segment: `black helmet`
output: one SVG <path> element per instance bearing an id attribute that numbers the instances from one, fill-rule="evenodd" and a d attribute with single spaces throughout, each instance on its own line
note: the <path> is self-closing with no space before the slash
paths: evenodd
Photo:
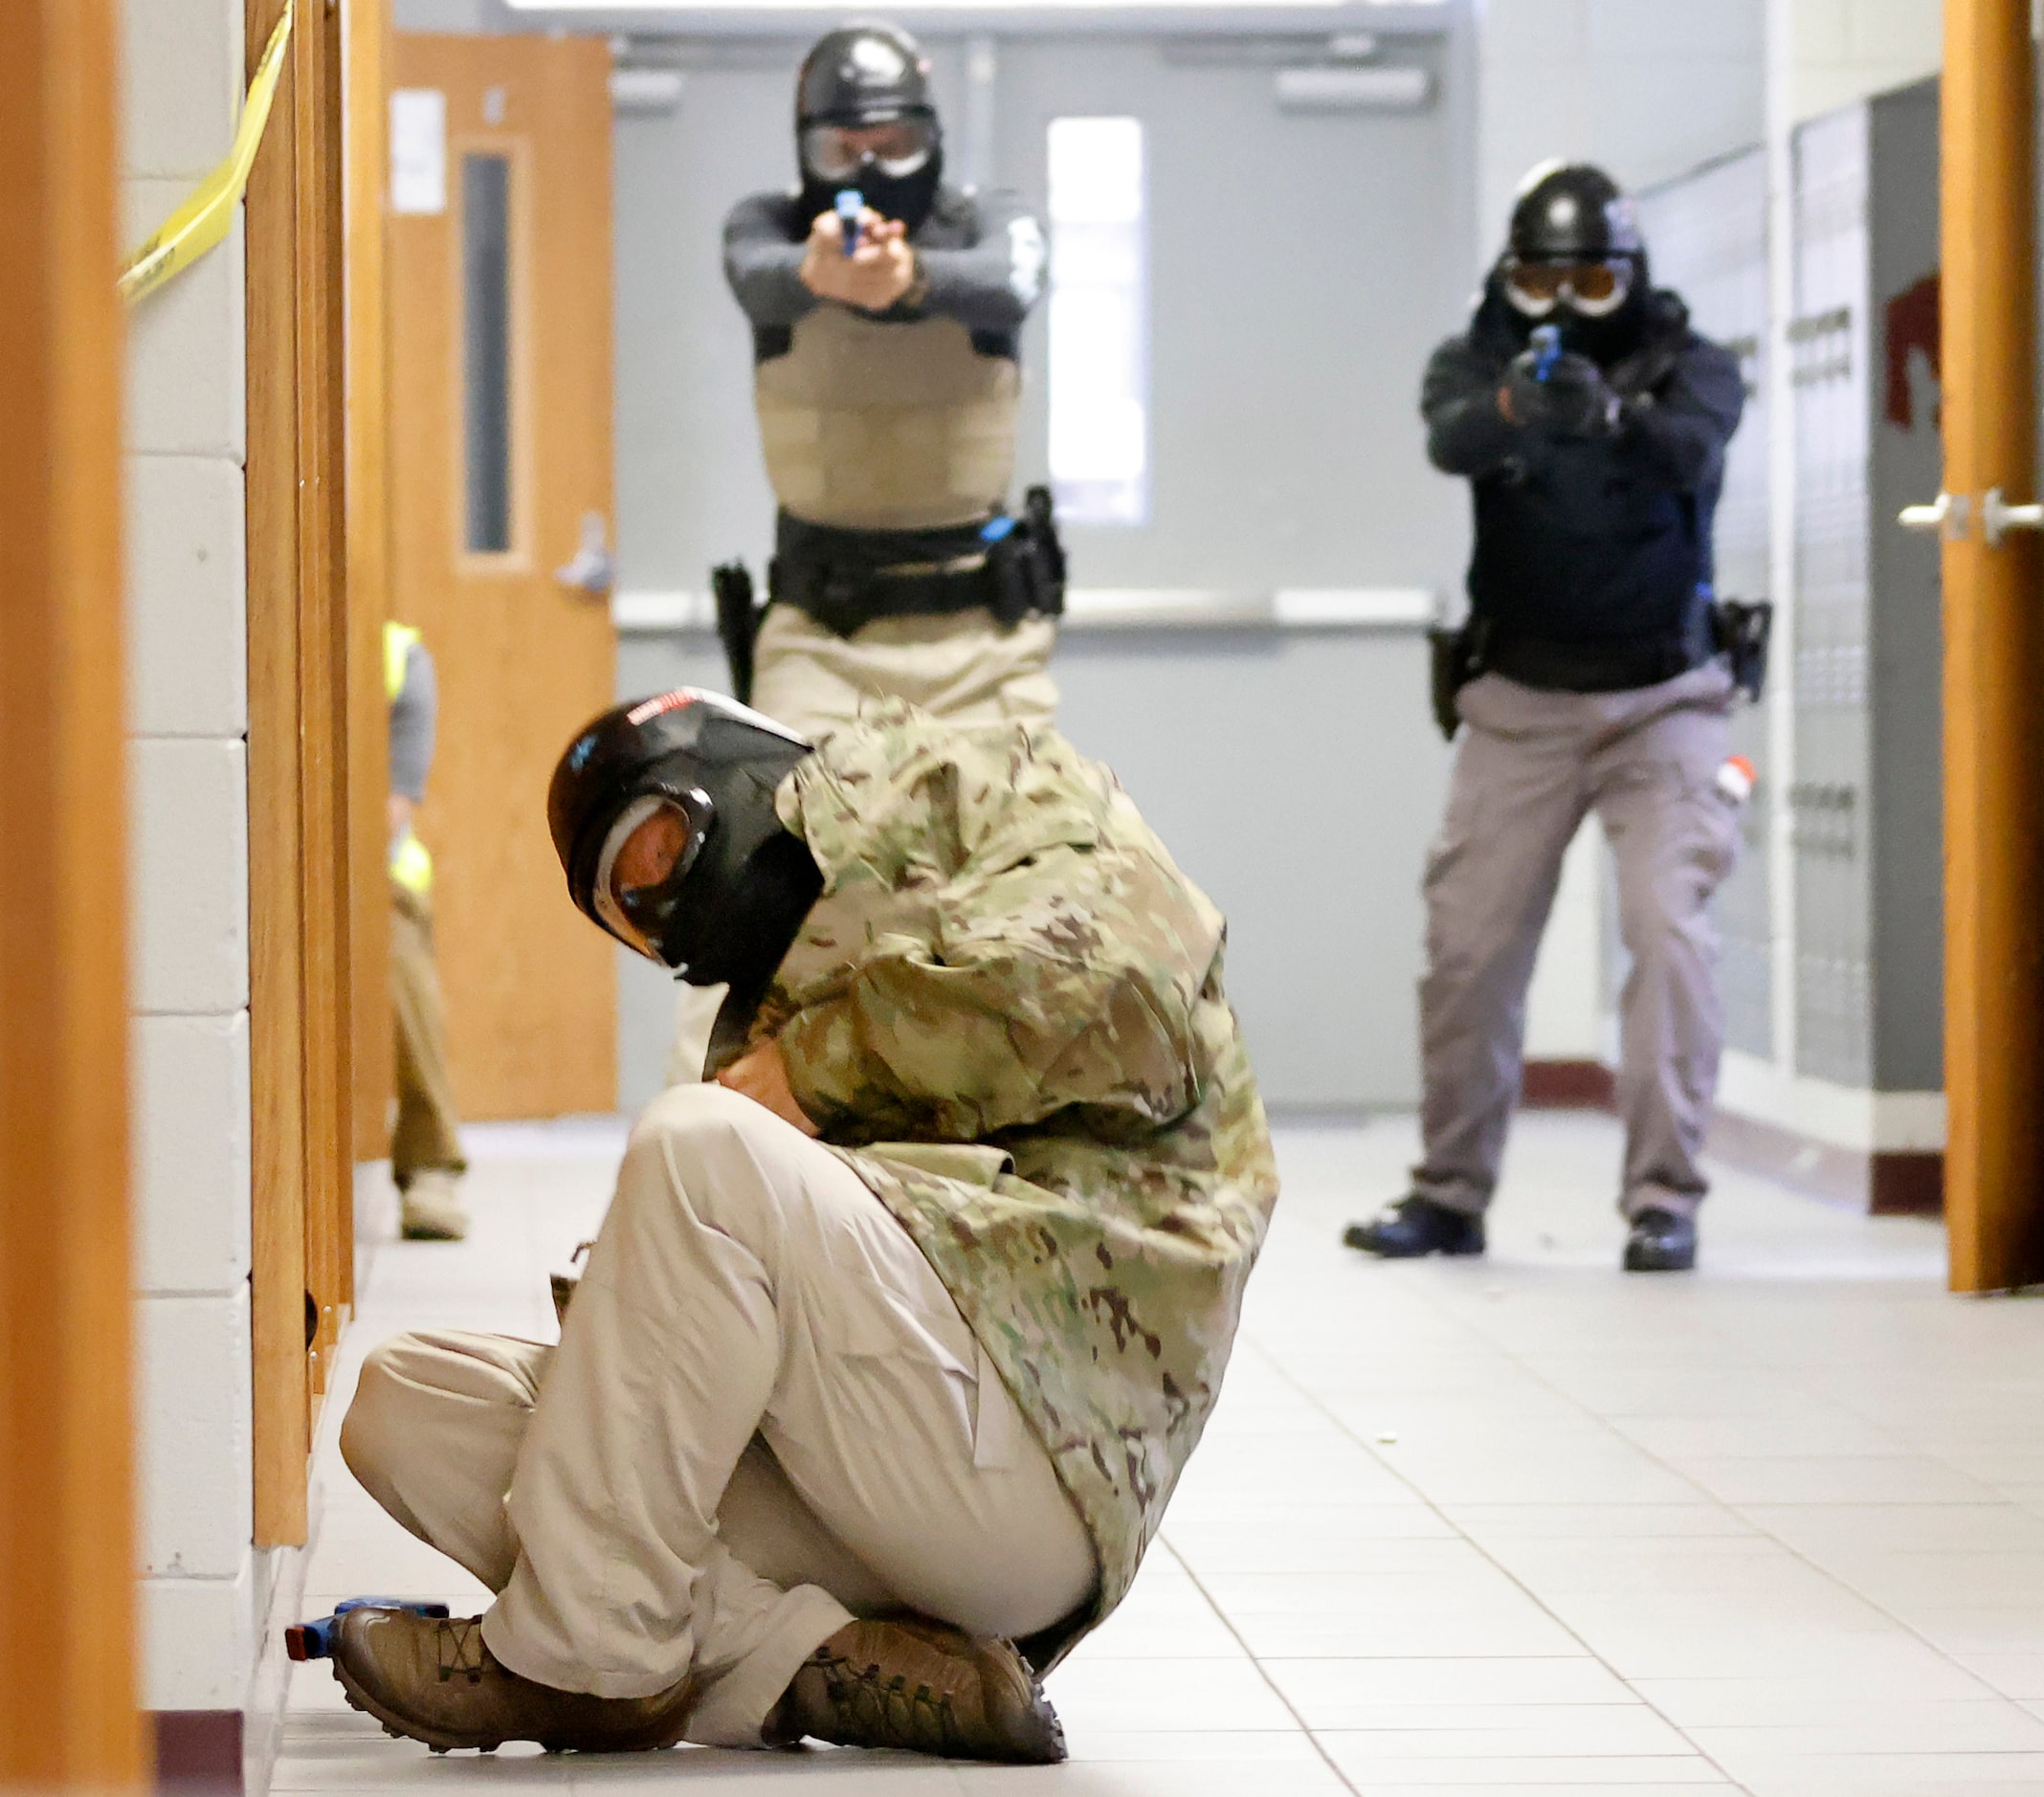
<path id="1" fill-rule="evenodd" d="M 725 984 L 753 996 L 763 992 L 821 889 L 822 876 L 805 843 L 782 827 L 775 810 L 775 790 L 811 746 L 757 712 L 714 693 L 680 689 L 607 711 L 579 732 L 556 766 L 548 793 L 548 826 L 575 905 L 609 933 L 695 985 Z"/>
<path id="2" fill-rule="evenodd" d="M 1509 254 L 1523 262 L 1589 263 L 1624 256 L 1637 259 L 1645 250 L 1632 203 L 1607 173 L 1591 165 L 1549 162 L 1536 166 L 1522 181 L 1510 220 Z"/>
<path id="3" fill-rule="evenodd" d="M 917 229 L 934 208 L 942 172 L 942 133 L 929 89 L 929 60 L 914 38 L 899 28 L 882 22 L 862 22 L 830 32 L 811 47 L 796 81 L 796 128 L 806 220 L 833 208 L 840 192 L 855 189 L 876 211 Z M 860 142 L 850 134 L 868 134 L 879 127 L 893 127 L 898 142 L 877 145 Z"/>

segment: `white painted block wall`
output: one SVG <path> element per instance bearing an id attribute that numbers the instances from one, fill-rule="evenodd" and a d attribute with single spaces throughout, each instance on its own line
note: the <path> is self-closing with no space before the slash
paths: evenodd
<path id="1" fill-rule="evenodd" d="M 244 506 L 244 340 L 239 226 L 227 245 L 130 313 L 126 514 L 128 572 L 133 1050 L 145 1708 L 240 1709 L 254 1660 L 258 1585 L 253 1537 L 248 1286 L 250 1201 Z M 124 236 L 138 243 L 224 154 L 238 112 L 243 55 L 241 0 L 126 0 Z"/>

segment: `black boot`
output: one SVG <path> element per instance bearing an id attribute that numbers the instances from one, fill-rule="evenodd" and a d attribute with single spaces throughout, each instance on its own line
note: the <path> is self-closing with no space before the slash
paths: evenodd
<path id="1" fill-rule="evenodd" d="M 1679 1215 L 1658 1207 L 1646 1209 L 1633 1218 L 1622 1263 L 1626 1272 L 1657 1272 L 1689 1271 L 1695 1267 L 1699 1235 L 1693 1216 Z"/>
<path id="2" fill-rule="evenodd" d="M 1447 1255 L 1478 1255 L 1485 1251 L 1483 1219 L 1449 1209 L 1416 1193 L 1393 1205 L 1374 1219 L 1350 1225 L 1344 1234 L 1344 1244 L 1386 1258 L 1418 1257 L 1437 1253 Z"/>

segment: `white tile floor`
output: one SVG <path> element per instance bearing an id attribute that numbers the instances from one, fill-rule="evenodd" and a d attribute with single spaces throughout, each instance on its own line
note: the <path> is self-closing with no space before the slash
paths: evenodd
<path id="1" fill-rule="evenodd" d="M 722 1783 L 766 1797 L 816 1778 L 842 1797 L 1197 1797 L 1592 1792 L 1597 1797 L 1743 1790 L 1758 1797 L 2044 1792 L 2044 1303 L 1946 1297 L 1940 1231 L 1918 1220 L 1868 1221 L 1727 1173 L 1704 1216 L 1705 1269 L 1693 1279 L 1619 1276 L 1612 1124 L 1593 1116 L 1545 1114 L 1522 1120 L 1488 1262 L 1376 1265 L 1337 1247 L 1339 1225 L 1395 1190 L 1415 1144 L 1409 1122 L 1281 1132 L 1286 1188 L 1222 1403 L 1131 1599 L 1051 1682 L 1074 1752 L 1058 1769 L 980 1769 L 831 1751 L 742 1755 L 689 1750 L 634 1759 L 430 1756 L 343 1707 L 324 1667 L 299 1668 L 277 1790 L 545 1787 L 583 1797 L 626 1785 Z M 393 1245 L 378 1255 L 351 1346 L 429 1320 L 551 1336 L 545 1276 L 600 1213 L 621 1135 L 614 1124 L 475 1130 L 477 1234 L 463 1247 Z M 322 1449 L 325 1525 L 309 1572 L 310 1604 L 367 1590 L 439 1597 L 478 1608 L 480 1588 L 381 1517 L 339 1464 Z"/>

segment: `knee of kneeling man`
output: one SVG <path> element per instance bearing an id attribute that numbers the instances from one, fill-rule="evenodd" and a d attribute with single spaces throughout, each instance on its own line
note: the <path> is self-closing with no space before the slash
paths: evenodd
<path id="1" fill-rule="evenodd" d="M 713 1197 L 720 1182 L 700 1177 L 717 1158 L 752 1135 L 787 1127 L 751 1098 L 713 1083 L 671 1087 L 649 1105 L 633 1128 L 626 1158 L 627 1168 L 650 1160 L 674 1173 L 694 1198 Z"/>
<path id="2" fill-rule="evenodd" d="M 339 1444 L 344 1460 L 359 1480 L 367 1486 L 408 1432 L 408 1401 L 416 1387 L 402 1371 L 403 1363 L 414 1347 L 416 1337 L 400 1335 L 382 1342 L 367 1356 L 340 1432 Z"/>

